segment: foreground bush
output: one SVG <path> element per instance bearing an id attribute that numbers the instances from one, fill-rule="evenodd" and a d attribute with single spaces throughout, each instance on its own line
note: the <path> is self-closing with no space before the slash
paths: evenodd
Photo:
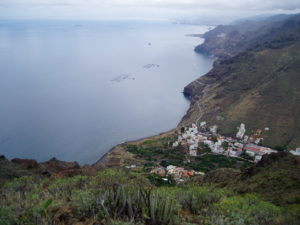
<path id="1" fill-rule="evenodd" d="M 189 210 L 191 213 L 196 214 L 205 214 L 212 205 L 212 204 L 220 202 L 223 198 L 232 194 L 231 192 L 224 190 L 226 189 L 215 188 L 211 186 L 204 186 L 200 187 L 196 186 L 188 186 L 181 192 L 178 195 L 179 200 L 184 209 Z"/>
<path id="2" fill-rule="evenodd" d="M 206 219 L 206 223 L 204 224 L 211 225 L 242 225 L 251 224 L 260 225 L 275 224 L 280 212 L 280 208 L 276 206 L 271 203 L 266 202 L 262 200 L 257 196 L 253 194 L 248 194 L 244 196 L 235 196 L 225 199 L 218 204 L 215 204 L 213 208 L 210 211 L 210 215 Z"/>
<path id="3" fill-rule="evenodd" d="M 252 224 L 259 225 L 298 225 L 300 220 L 300 205 L 294 205 L 283 207 L 279 207 L 263 200 L 258 196 L 253 194 L 239 195 L 225 189 L 208 186 L 199 186 L 195 184 L 157 187 L 141 175 L 126 172 L 122 170 L 110 169 L 104 171 L 93 177 L 79 176 L 49 180 L 37 177 L 22 177 L 7 183 L 0 188 L 0 225 L 38 225 L 73 224 L 80 221 L 86 224 L 116 225 L 123 224 L 131 225 L 135 224 L 144 225 L 190 225 L 194 224 L 207 225 L 248 225 Z"/>

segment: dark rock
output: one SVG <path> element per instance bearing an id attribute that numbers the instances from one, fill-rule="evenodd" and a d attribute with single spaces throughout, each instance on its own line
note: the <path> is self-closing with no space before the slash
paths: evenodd
<path id="1" fill-rule="evenodd" d="M 68 213 L 64 213 L 62 214 L 58 217 L 58 218 L 60 222 L 66 222 L 70 220 L 71 218 L 71 217 Z"/>
<path id="2" fill-rule="evenodd" d="M 39 165 L 36 160 L 30 159 L 23 159 L 15 158 L 10 161 L 12 162 L 19 165 L 21 167 L 25 169 L 33 169 L 38 168 Z"/>
<path id="3" fill-rule="evenodd" d="M 0 155 L 0 160 L 7 160 L 7 159 L 4 155 Z"/>
<path id="4" fill-rule="evenodd" d="M 51 172 L 47 171 L 49 170 L 45 170 L 41 172 L 42 175 L 47 177 L 51 177 Z"/>
<path id="5" fill-rule="evenodd" d="M 294 162 L 296 165 L 300 165 L 300 157 L 296 157 L 298 158 L 295 158 Z"/>
<path id="6" fill-rule="evenodd" d="M 75 161 L 76 162 L 69 162 L 61 161 L 55 158 L 53 158 L 48 161 L 41 163 L 41 167 L 45 170 L 43 170 L 44 175 L 49 176 L 54 173 L 58 174 L 62 176 L 73 176 L 77 175 L 82 174 L 81 168 L 79 164 Z"/>

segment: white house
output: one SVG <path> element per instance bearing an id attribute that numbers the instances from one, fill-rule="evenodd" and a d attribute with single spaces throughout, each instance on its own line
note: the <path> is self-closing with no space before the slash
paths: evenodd
<path id="1" fill-rule="evenodd" d="M 237 138 L 242 139 L 243 139 L 243 137 L 246 131 L 245 126 L 245 124 L 241 123 L 241 124 L 238 131 L 236 135 Z"/>
<path id="2" fill-rule="evenodd" d="M 255 162 L 257 162 L 261 160 L 262 158 L 262 156 L 260 155 L 256 155 L 254 159 Z"/>
<path id="3" fill-rule="evenodd" d="M 213 143 L 211 140 L 204 140 L 204 144 L 208 145 L 212 150 L 214 144 Z"/>
<path id="4" fill-rule="evenodd" d="M 300 148 L 297 148 L 297 149 L 293 151 L 293 150 L 289 152 L 292 154 L 298 156 L 300 156 Z"/>
<path id="5" fill-rule="evenodd" d="M 175 141 L 172 146 L 175 147 L 179 146 L 179 142 L 177 141 Z"/>
<path id="6" fill-rule="evenodd" d="M 183 138 L 180 134 L 178 137 L 178 142 L 180 142 L 184 139 Z"/>
<path id="7" fill-rule="evenodd" d="M 203 120 L 200 124 L 200 128 L 201 126 L 202 128 L 206 126 L 206 122 L 204 121 Z"/>
<path id="8" fill-rule="evenodd" d="M 198 148 L 194 145 L 190 145 L 189 148 L 189 150 L 194 150 Z"/>
<path id="9" fill-rule="evenodd" d="M 257 154 L 256 153 L 252 151 L 246 150 L 245 153 L 250 156 L 253 157 Z"/>
<path id="10" fill-rule="evenodd" d="M 166 167 L 166 169 L 168 172 L 176 168 L 176 166 L 170 165 Z"/>
<path id="11" fill-rule="evenodd" d="M 217 130 L 218 126 L 216 125 L 214 125 L 209 128 L 209 129 L 211 133 L 216 134 L 217 132 Z"/>

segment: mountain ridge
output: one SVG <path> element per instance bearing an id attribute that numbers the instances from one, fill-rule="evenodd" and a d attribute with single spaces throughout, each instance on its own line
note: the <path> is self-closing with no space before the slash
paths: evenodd
<path id="1" fill-rule="evenodd" d="M 199 102 L 204 106 L 204 111 L 202 120 L 206 120 L 210 123 L 216 123 L 224 134 L 234 135 L 236 131 L 236 127 L 241 123 L 245 123 L 250 135 L 257 129 L 270 128 L 270 132 L 264 135 L 264 144 L 272 147 L 279 146 L 285 146 L 289 148 L 294 148 L 300 146 L 300 132 L 298 116 L 300 111 L 300 95 L 297 87 L 300 85 L 299 70 L 300 58 L 299 54 L 300 46 L 300 15 L 296 15 L 279 22 L 269 24 L 267 30 L 263 30 L 260 34 L 261 26 L 251 38 L 237 40 L 236 38 L 239 34 L 232 37 L 236 45 L 229 45 L 223 41 L 216 40 L 224 38 L 219 36 L 220 32 L 218 26 L 215 31 L 211 31 L 204 43 L 194 49 L 198 52 L 208 51 L 211 54 L 216 55 L 217 59 L 213 69 L 209 72 L 188 85 L 184 89 L 184 93 L 191 98 L 191 107 L 182 122 L 187 123 L 196 118 L 196 109 Z M 230 25 L 228 33 L 232 33 L 233 28 Z M 222 32 L 226 29 L 223 25 Z M 242 48 L 238 47 L 245 44 Z"/>

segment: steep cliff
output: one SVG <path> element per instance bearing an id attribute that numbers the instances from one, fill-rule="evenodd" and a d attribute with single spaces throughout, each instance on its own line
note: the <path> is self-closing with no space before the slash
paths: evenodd
<path id="1" fill-rule="evenodd" d="M 239 26 L 217 27 L 215 31 L 211 31 L 203 45 L 197 47 L 196 51 L 207 52 L 218 57 L 217 62 L 212 70 L 184 88 L 184 93 L 191 98 L 192 105 L 182 123 L 199 120 L 199 112 L 201 109 L 202 121 L 217 124 L 223 134 L 232 135 L 236 134 L 236 127 L 242 122 L 246 124 L 247 133 L 251 134 L 257 129 L 270 128 L 270 131 L 264 133 L 264 144 L 272 147 L 281 145 L 293 148 L 300 145 L 300 87 L 300 15 L 295 15 L 282 20 L 265 24 L 247 33 L 241 32 Z M 227 41 L 219 41 L 224 38 L 225 36 Z"/>

